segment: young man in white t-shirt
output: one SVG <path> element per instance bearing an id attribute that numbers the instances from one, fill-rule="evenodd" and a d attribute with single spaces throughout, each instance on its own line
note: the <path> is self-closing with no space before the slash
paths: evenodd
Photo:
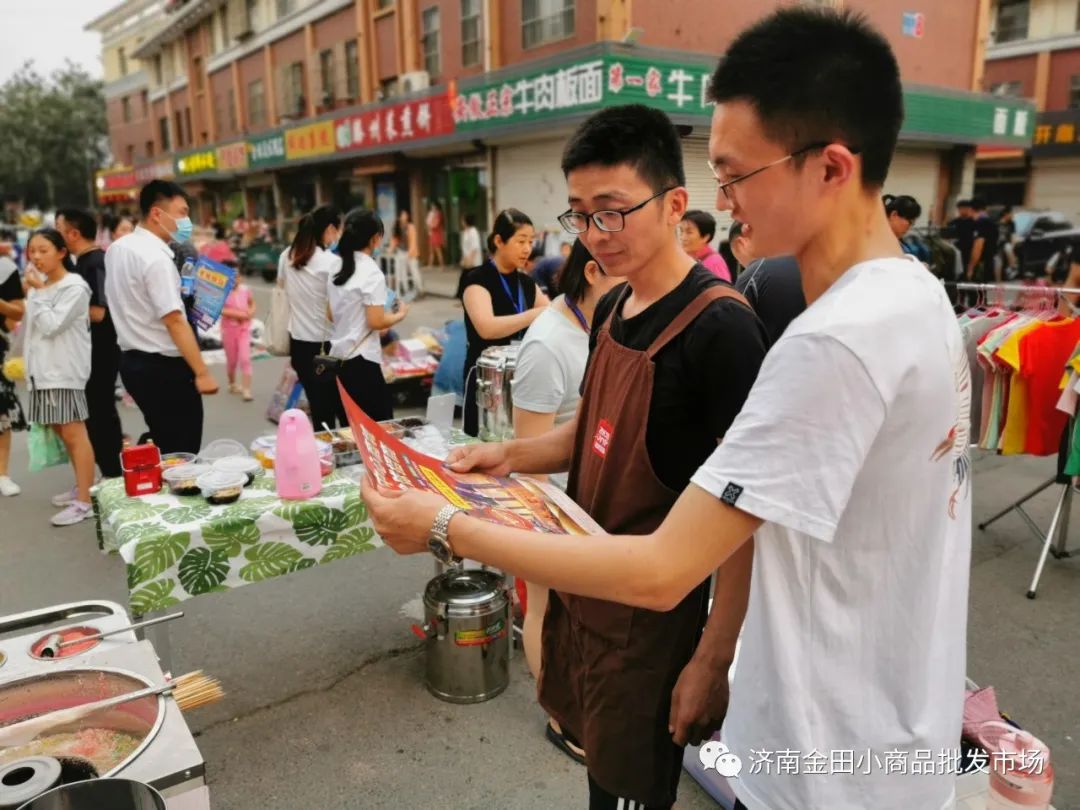
<path id="1" fill-rule="evenodd" d="M 743 807 L 754 809 L 935 810 L 952 805 L 963 704 L 971 510 L 967 446 L 968 369 L 960 333 L 943 290 L 921 265 L 903 255 L 879 201 L 904 114 L 898 67 L 886 41 L 857 16 L 795 6 L 776 12 L 738 36 L 720 63 L 711 83 L 714 111 L 709 162 L 719 181 L 718 208 L 732 210 L 760 255 L 793 254 L 798 261 L 808 306 L 771 349 L 742 412 L 659 529 L 648 536 L 574 538 L 517 532 L 465 516 L 431 495 L 383 493 L 364 485 L 377 532 L 400 553 L 430 550 L 468 557 L 567 592 L 666 611 L 754 534 L 754 570 L 741 650 L 723 734 L 730 751 L 722 772 L 742 771 L 731 784 Z M 505 472 L 524 451 L 534 459 L 540 448 L 513 442 L 458 451 L 450 459 L 454 469 Z M 541 438 L 554 466 L 561 451 L 558 430 Z"/>

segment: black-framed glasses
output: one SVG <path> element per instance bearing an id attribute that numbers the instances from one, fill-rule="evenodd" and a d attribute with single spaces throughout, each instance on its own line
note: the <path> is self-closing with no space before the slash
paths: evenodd
<path id="1" fill-rule="evenodd" d="M 558 216 L 558 221 L 566 231 L 572 234 L 579 235 L 587 232 L 590 221 L 600 230 L 606 232 L 618 232 L 624 230 L 626 216 L 642 208 L 652 201 L 677 188 L 679 186 L 671 186 L 661 190 L 635 206 L 624 209 L 602 210 L 589 213 L 576 212 L 571 209 Z"/>
<path id="2" fill-rule="evenodd" d="M 709 167 L 719 185 L 719 189 L 728 201 L 733 201 L 729 188 L 773 167 L 794 159 L 808 152 L 820 150 L 830 145 L 832 141 L 813 142 L 798 149 L 787 155 L 749 172 L 726 181 L 722 177 L 717 167 L 711 160 L 707 161 Z M 859 149 L 848 147 L 853 154 L 858 154 Z"/>

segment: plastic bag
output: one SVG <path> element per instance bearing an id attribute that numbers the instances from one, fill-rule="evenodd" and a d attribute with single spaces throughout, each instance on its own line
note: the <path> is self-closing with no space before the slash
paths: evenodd
<path id="1" fill-rule="evenodd" d="M 28 440 L 29 468 L 30 472 L 38 472 L 48 467 L 61 465 L 67 463 L 68 457 L 66 449 L 63 442 L 57 433 L 49 426 L 33 423 L 30 428 Z"/>
<path id="2" fill-rule="evenodd" d="M 283 286 L 280 282 L 272 291 L 270 312 L 265 325 L 265 339 L 267 351 L 271 354 L 277 356 L 288 356 L 290 352 L 290 339 L 288 330 L 290 317 L 290 308 L 288 298 Z"/>
<path id="3" fill-rule="evenodd" d="M 286 365 L 278 385 L 272 394 L 265 417 L 271 422 L 276 424 L 285 410 L 296 408 L 300 409 L 310 414 L 310 410 L 302 387 L 295 372 L 290 365 Z"/>

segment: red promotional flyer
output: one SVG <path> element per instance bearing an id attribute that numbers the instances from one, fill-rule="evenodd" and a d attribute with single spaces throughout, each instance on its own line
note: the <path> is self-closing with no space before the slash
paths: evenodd
<path id="1" fill-rule="evenodd" d="M 339 388 L 353 435 L 362 457 L 367 474 L 372 475 L 380 487 L 395 489 L 415 488 L 438 493 L 449 502 L 476 517 L 511 527 L 550 533 L 582 535 L 602 533 L 602 529 L 575 503 L 556 486 L 528 478 L 498 478 L 484 474 L 460 474 L 450 471 L 439 460 L 415 451 L 390 434 L 380 425 L 371 419 L 353 402 L 339 382 Z"/>

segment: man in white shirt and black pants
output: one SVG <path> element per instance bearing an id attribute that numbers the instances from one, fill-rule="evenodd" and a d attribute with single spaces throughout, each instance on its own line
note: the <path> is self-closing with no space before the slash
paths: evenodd
<path id="1" fill-rule="evenodd" d="M 217 393 L 218 386 L 203 360 L 195 335 L 186 318 L 178 276 L 168 242 L 190 240 L 192 227 L 187 198 L 181 187 L 172 182 L 153 180 L 140 191 L 141 223 L 133 233 L 114 242 L 106 253 L 106 293 L 122 353 L 120 371 L 123 384 L 141 410 L 154 443 L 164 452 L 198 452 L 202 443 L 203 409 L 201 395 Z"/>

